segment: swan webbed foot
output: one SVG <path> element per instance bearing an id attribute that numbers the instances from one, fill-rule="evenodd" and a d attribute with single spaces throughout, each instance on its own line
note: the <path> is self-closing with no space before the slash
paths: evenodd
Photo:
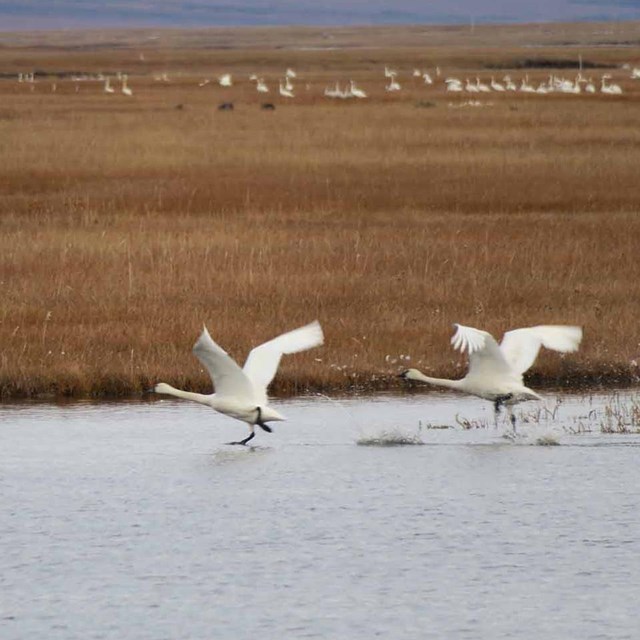
<path id="1" fill-rule="evenodd" d="M 271 433 L 273 431 L 271 427 L 262 422 L 257 422 L 256 424 L 261 427 L 264 431 Z"/>

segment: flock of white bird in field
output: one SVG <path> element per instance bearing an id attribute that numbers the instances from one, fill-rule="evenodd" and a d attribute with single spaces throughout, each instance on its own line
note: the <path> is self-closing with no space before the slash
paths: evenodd
<path id="1" fill-rule="evenodd" d="M 450 76 L 444 77 L 441 81 L 442 72 L 438 66 L 432 72 L 416 68 L 406 78 L 412 78 L 413 86 L 418 82 L 427 86 L 443 86 L 449 93 L 479 95 L 517 93 L 545 95 L 557 93 L 572 94 L 589 94 L 622 95 L 624 91 L 620 84 L 612 83 L 612 75 L 608 73 L 601 74 L 599 79 L 583 75 L 582 70 L 571 78 L 552 73 L 544 80 L 533 83 L 527 73 L 521 79 L 515 79 L 509 74 L 496 79 L 495 74 L 488 79 L 481 79 L 478 75 L 461 78 Z M 277 89 L 269 85 L 263 76 L 252 73 L 247 79 L 254 83 L 256 91 L 262 95 L 277 91 L 280 96 L 290 99 L 296 96 L 293 80 L 298 78 L 297 72 L 288 67 L 277 83 Z M 118 71 L 113 78 L 121 84 L 118 90 L 111 85 L 112 77 L 104 74 L 72 76 L 71 80 L 75 83 L 75 91 L 79 92 L 80 82 L 88 80 L 96 80 L 104 83 L 103 91 L 108 94 L 119 92 L 127 96 L 133 96 L 133 91 L 128 84 L 128 75 Z M 345 82 L 339 80 L 326 86 L 323 92 L 324 97 L 343 99 L 366 99 L 370 95 L 352 79 Z M 385 84 L 384 88 L 387 93 L 401 92 L 403 88 L 399 78 L 399 71 L 385 66 L 384 71 Z M 232 74 L 227 72 L 216 77 L 204 79 L 197 84 L 200 88 L 214 83 L 226 89 L 235 85 Z M 33 72 L 18 74 L 18 83 L 28 83 L 34 89 L 36 78 Z M 631 67 L 625 64 L 625 70 L 630 71 L 629 78 L 633 80 L 640 80 L 640 67 Z M 171 82 L 167 72 L 153 74 L 154 81 Z M 308 82 L 301 86 L 308 92 L 312 87 Z M 51 91 L 57 91 L 57 81 L 51 84 Z"/>
<path id="2" fill-rule="evenodd" d="M 523 375 L 533 364 L 541 347 L 563 353 L 576 352 L 582 339 L 582 328 L 575 326 L 543 325 L 507 331 L 499 345 L 488 332 L 456 324 L 456 331 L 451 341 L 454 348 L 468 354 L 469 364 L 468 373 L 462 379 L 452 380 L 429 377 L 415 369 L 408 369 L 399 375 L 404 379 L 423 382 L 473 395 L 491 401 L 494 406 L 496 427 L 501 408 L 506 406 L 512 426 L 512 437 L 516 432 L 516 420 L 512 406 L 523 401 L 542 399 L 538 394 L 524 385 Z M 316 321 L 281 335 L 253 349 L 242 368 L 214 341 L 205 327 L 193 348 L 193 353 L 207 370 L 215 387 L 215 394 L 201 394 L 181 390 L 161 381 L 151 389 L 156 393 L 169 395 L 206 405 L 221 413 L 246 423 L 250 431 L 248 437 L 228 444 L 245 445 L 254 438 L 256 425 L 268 432 L 273 431 L 266 423 L 287 419 L 269 405 L 267 390 L 277 371 L 282 355 L 295 353 L 321 346 L 325 341 L 320 323 Z"/>

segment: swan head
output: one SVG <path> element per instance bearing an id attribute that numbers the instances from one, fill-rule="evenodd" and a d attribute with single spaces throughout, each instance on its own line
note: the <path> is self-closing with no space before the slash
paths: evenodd
<path id="1" fill-rule="evenodd" d="M 411 368 L 407 369 L 397 376 L 405 380 L 419 380 L 419 371 L 415 369 Z"/>
<path id="2" fill-rule="evenodd" d="M 150 392 L 163 394 L 170 393 L 170 391 L 174 389 L 170 385 L 161 382 L 152 387 L 149 391 Z"/>

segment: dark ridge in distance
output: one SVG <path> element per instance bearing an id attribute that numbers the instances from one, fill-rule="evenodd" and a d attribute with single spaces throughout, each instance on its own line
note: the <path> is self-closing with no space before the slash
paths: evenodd
<path id="1" fill-rule="evenodd" d="M 583 61 L 581 66 L 579 60 L 552 58 L 525 58 L 523 59 L 494 63 L 487 63 L 483 66 L 488 69 L 581 69 L 602 69 L 611 68 L 611 65 L 596 63 L 589 61 Z"/>

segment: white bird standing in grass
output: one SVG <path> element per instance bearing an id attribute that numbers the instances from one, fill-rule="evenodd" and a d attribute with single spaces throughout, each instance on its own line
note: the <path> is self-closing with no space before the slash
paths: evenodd
<path id="1" fill-rule="evenodd" d="M 126 75 L 122 75 L 122 82 L 121 91 L 124 95 L 129 96 L 129 97 L 133 95 L 133 91 L 132 90 L 128 85 L 128 76 Z"/>
<path id="2" fill-rule="evenodd" d="M 279 94 L 283 96 L 284 97 L 290 98 L 294 98 L 295 97 L 292 91 L 286 88 L 286 86 L 280 80 L 279 85 Z"/>
<path id="3" fill-rule="evenodd" d="M 385 90 L 388 92 L 393 92 L 402 90 L 401 89 L 401 85 L 395 80 L 395 76 L 392 76 L 387 86 L 385 86 Z"/>
<path id="4" fill-rule="evenodd" d="M 611 79 L 612 75 L 606 74 L 601 77 L 601 93 L 613 95 L 618 95 L 622 94 L 622 89 L 620 85 L 614 84 L 607 84 L 607 80 Z"/>
<path id="5" fill-rule="evenodd" d="M 218 345 L 214 342 L 205 327 L 201 335 L 193 347 L 193 352 L 208 371 L 215 387 L 215 393 L 207 395 L 180 390 L 162 382 L 155 385 L 154 392 L 194 401 L 209 406 L 219 412 L 247 423 L 251 431 L 247 438 L 230 444 L 246 445 L 255 435 L 255 424 L 270 433 L 272 429 L 265 424 L 270 421 L 282 421 L 287 418 L 268 406 L 267 389 L 276 373 L 282 355 L 304 351 L 323 344 L 324 338 L 320 324 L 315 321 L 307 325 L 279 336 L 253 349 L 249 355 L 243 369 Z"/>
<path id="6" fill-rule="evenodd" d="M 575 352 L 579 347 L 582 337 L 582 328 L 574 326 L 554 325 L 543 325 L 513 330 L 504 334 L 502 342 L 499 346 L 495 340 L 488 332 L 456 324 L 457 330 L 451 340 L 453 347 L 469 353 L 469 370 L 466 376 L 459 380 L 452 380 L 428 377 L 415 369 L 407 369 L 399 376 L 407 380 L 415 380 L 453 389 L 494 402 L 496 426 L 501 406 L 507 406 L 514 433 L 516 421 L 512 405 L 529 400 L 542 400 L 540 396 L 523 384 L 523 375 L 533 364 L 542 346 L 562 353 Z"/>
<path id="7" fill-rule="evenodd" d="M 350 96 L 360 99 L 367 98 L 367 93 L 361 89 L 357 87 L 354 81 L 350 79 L 350 86 L 349 88 Z"/>

